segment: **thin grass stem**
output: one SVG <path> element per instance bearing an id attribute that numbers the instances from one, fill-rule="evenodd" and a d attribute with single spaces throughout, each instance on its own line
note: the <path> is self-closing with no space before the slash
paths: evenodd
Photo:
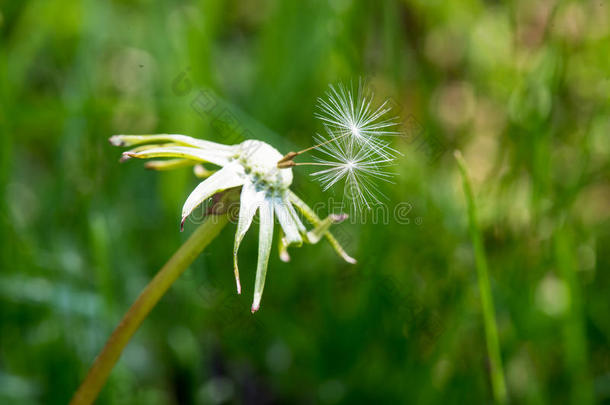
<path id="1" fill-rule="evenodd" d="M 565 351 L 565 365 L 571 379 L 571 403 L 586 405 L 595 403 L 593 386 L 588 368 L 587 360 L 589 356 L 587 346 L 586 328 L 584 324 L 583 307 L 580 284 L 577 272 L 578 264 L 574 247 L 575 243 L 571 229 L 564 223 L 556 231 L 554 237 L 554 249 L 556 264 L 560 274 L 568 290 L 568 304 L 563 322 L 563 335 Z"/>
<path id="2" fill-rule="evenodd" d="M 503 404 L 507 402 L 507 393 L 501 357 L 500 352 L 500 348 L 496 324 L 494 304 L 489 281 L 487 261 L 481 234 L 479 229 L 477 215 L 477 210 L 470 180 L 465 160 L 459 151 L 455 151 L 454 154 L 461 174 L 468 213 L 470 233 L 473 245 L 483 315 L 486 344 L 490 363 L 492 391 L 496 403 Z"/>

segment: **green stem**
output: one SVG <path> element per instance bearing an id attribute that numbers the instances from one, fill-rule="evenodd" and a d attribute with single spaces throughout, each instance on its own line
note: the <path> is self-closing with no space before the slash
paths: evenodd
<path id="1" fill-rule="evenodd" d="M 494 397 L 496 402 L 501 404 L 506 403 L 507 395 L 497 330 L 495 318 L 495 313 L 489 280 L 487 264 L 484 247 L 480 231 L 478 226 L 477 211 L 475 204 L 474 197 L 465 161 L 459 151 L 455 151 L 454 155 L 456 159 L 461 173 L 468 211 L 470 233 L 472 240 L 474 252 L 483 313 L 486 342 L 490 363 L 492 388 Z"/>
<path id="2" fill-rule="evenodd" d="M 199 226 L 187 240 L 174 254 L 145 288 L 125 315 L 110 337 L 102 350 L 95 360 L 85 379 L 69 403 L 73 405 L 91 404 L 96 398 L 125 347 L 142 322 L 160 299 L 174 282 L 214 238 L 218 235 L 220 231 L 227 223 L 228 219 L 226 215 L 216 216 L 207 216 L 203 223 Z"/>

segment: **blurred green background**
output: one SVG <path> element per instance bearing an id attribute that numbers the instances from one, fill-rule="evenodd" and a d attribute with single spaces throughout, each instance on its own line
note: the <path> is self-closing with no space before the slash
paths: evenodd
<path id="1" fill-rule="evenodd" d="M 335 230 L 359 265 L 344 264 L 326 243 L 293 250 L 289 265 L 272 256 L 261 311 L 250 315 L 257 244 L 256 230 L 247 234 L 240 256 L 244 294 L 235 295 L 232 268 L 233 225 L 229 225 L 163 298 L 131 342 L 100 396 L 99 404 L 280 403 L 489 403 L 493 401 L 477 280 L 462 188 L 452 150 L 461 149 L 472 173 L 488 261 L 509 400 L 513 403 L 610 403 L 610 100 L 610 6 L 607 1 L 432 1 L 416 0 L 371 2 L 346 0 L 320 1 L 31 1 L 3 2 L 0 8 L 0 193 L 0 403 L 66 404 L 115 325 L 149 280 L 195 227 L 192 223 L 179 233 L 180 208 L 197 181 L 189 168 L 161 173 L 146 171 L 141 162 L 117 163 L 121 151 L 108 145 L 108 136 L 119 133 L 180 133 L 225 143 L 244 135 L 270 142 L 283 152 L 309 146 L 321 123 L 313 117 L 317 97 L 323 96 L 328 84 L 367 78 L 378 99 L 391 98 L 405 135 L 393 141 L 401 152 L 395 185 L 384 188 L 390 213 L 401 207 L 401 219 L 377 223 L 364 216 Z M 334 195 L 322 192 L 304 169 L 295 171 L 295 187 L 307 203 L 326 202 Z"/>

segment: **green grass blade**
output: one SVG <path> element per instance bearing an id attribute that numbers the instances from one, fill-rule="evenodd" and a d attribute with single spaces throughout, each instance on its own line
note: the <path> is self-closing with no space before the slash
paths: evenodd
<path id="1" fill-rule="evenodd" d="M 565 361 L 571 380 L 571 395 L 572 403 L 585 405 L 594 403 L 592 384 L 588 372 L 587 361 L 588 357 L 587 340 L 583 317 L 582 299 L 580 293 L 579 281 L 577 275 L 577 259 L 575 255 L 573 238 L 569 229 L 564 225 L 555 231 L 554 240 L 554 245 L 556 264 L 569 292 L 569 305 L 564 319 L 563 330 L 565 353 Z"/>
<path id="2" fill-rule="evenodd" d="M 491 380 L 494 398 L 497 403 L 506 403 L 507 395 L 497 330 L 495 318 L 495 312 L 489 280 L 487 262 L 481 234 L 478 225 L 477 212 L 470 180 L 465 162 L 460 152 L 455 150 L 454 155 L 457 161 L 463 181 L 463 187 L 467 205 L 469 222 L 470 233 L 472 240 L 483 314 L 486 342 L 490 364 L 491 372 Z"/>

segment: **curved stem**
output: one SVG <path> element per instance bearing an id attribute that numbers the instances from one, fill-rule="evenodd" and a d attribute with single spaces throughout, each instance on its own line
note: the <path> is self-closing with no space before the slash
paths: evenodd
<path id="1" fill-rule="evenodd" d="M 108 340 L 100 353 L 95 360 L 86 377 L 69 404 L 73 405 L 90 404 L 95 400 L 126 345 L 151 310 L 174 282 L 214 238 L 218 235 L 220 231 L 227 223 L 228 219 L 226 215 L 217 216 L 211 215 L 199 226 L 187 240 L 174 254 L 145 288 L 127 312 Z"/>

